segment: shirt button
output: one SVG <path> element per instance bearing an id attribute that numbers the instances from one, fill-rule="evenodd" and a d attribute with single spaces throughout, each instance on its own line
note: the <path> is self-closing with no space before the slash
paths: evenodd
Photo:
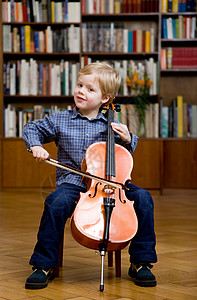
<path id="1" fill-rule="evenodd" d="M 86 134 L 86 136 L 89 136 L 89 134 Z"/>

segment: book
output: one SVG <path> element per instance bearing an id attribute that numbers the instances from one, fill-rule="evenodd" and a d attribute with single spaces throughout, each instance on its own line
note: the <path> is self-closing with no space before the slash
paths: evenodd
<path id="1" fill-rule="evenodd" d="M 178 133 L 178 137 L 183 137 L 183 97 L 182 95 L 178 95 L 177 98 L 177 117 Z"/>
<path id="2" fill-rule="evenodd" d="M 162 48 L 164 49 L 161 49 L 161 57 L 160 64 L 161 70 L 166 70 L 167 65 L 166 58 L 166 49 Z"/>
<path id="3" fill-rule="evenodd" d="M 167 106 L 163 106 L 162 109 L 161 124 L 161 137 L 165 138 L 169 136 L 169 107 Z"/>

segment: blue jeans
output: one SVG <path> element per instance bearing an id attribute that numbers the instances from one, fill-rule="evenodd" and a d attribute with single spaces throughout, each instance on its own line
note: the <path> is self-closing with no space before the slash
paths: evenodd
<path id="1" fill-rule="evenodd" d="M 85 192 L 82 188 L 71 184 L 65 183 L 60 185 L 57 189 L 48 196 L 45 201 L 45 205 L 37 237 L 37 242 L 32 256 L 30 260 L 30 264 L 36 266 L 42 266 L 48 268 L 55 268 L 58 263 L 58 257 L 60 242 L 62 238 L 66 221 L 72 214 L 75 208 L 76 202 L 78 200 L 80 192 Z M 154 207 L 151 195 L 146 191 L 129 183 L 129 189 L 126 193 L 127 198 L 134 201 L 134 206 L 138 220 L 138 230 L 129 247 L 130 260 L 135 262 L 140 261 L 156 262 L 157 258 L 155 250 L 155 242 L 156 244 L 154 229 L 154 222 L 153 213 Z"/>

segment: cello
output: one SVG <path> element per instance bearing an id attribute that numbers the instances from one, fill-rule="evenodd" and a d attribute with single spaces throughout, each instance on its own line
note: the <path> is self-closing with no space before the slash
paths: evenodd
<path id="1" fill-rule="evenodd" d="M 87 193 L 81 193 L 81 195 L 71 219 L 70 224 L 71 231 L 74 238 L 77 242 L 86 247 L 100 251 L 101 257 L 101 278 L 100 291 L 104 290 L 103 278 L 104 258 L 106 251 L 120 250 L 127 246 L 129 242 L 137 232 L 137 218 L 133 206 L 133 201 L 127 200 L 124 190 L 127 189 L 126 184 L 130 179 L 131 172 L 133 167 L 133 160 L 131 155 L 127 149 L 120 145 L 115 144 L 114 133 L 110 123 L 114 121 L 114 105 L 110 104 L 107 111 L 108 115 L 108 123 L 107 142 L 95 142 L 87 148 L 86 154 L 82 163 L 82 170 L 89 174 L 106 179 L 108 183 L 100 182 L 96 179 L 86 180 L 87 188 Z M 112 185 L 117 182 L 122 183 L 122 187 Z"/>

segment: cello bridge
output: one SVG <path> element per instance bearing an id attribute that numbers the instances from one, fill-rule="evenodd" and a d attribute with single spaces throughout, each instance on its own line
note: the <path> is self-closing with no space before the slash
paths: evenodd
<path id="1" fill-rule="evenodd" d="M 114 194 L 116 189 L 114 186 L 106 185 L 105 184 L 102 190 L 102 192 L 107 194 L 110 195 Z"/>

